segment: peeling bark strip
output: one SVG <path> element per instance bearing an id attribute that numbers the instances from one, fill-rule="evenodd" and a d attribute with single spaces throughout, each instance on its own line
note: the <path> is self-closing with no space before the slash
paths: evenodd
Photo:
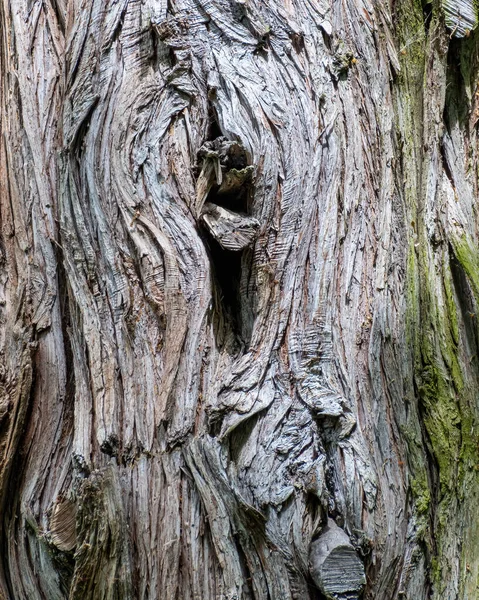
<path id="1" fill-rule="evenodd" d="M 61 499 L 56 505 L 53 510 L 50 524 L 51 542 L 60 550 L 66 552 L 72 551 L 75 547 L 77 542 L 76 535 L 76 520 L 77 512 L 75 503 L 68 500 Z"/>
<path id="2" fill-rule="evenodd" d="M 446 24 L 452 31 L 452 35 L 459 38 L 470 35 L 471 31 L 477 27 L 478 15 L 478 6 L 476 0 L 442 0 L 443 9 L 445 14 Z"/>
<path id="3" fill-rule="evenodd" d="M 202 218 L 209 232 L 218 242 L 225 249 L 235 251 L 241 250 L 251 245 L 255 237 L 259 224 L 257 220 L 246 216 L 237 215 L 233 212 L 211 203 L 206 203 L 203 210 Z"/>
<path id="4" fill-rule="evenodd" d="M 284 600 L 333 598 L 462 600 L 476 598 L 479 575 L 479 407 L 479 250 L 478 196 L 479 50 L 476 3 L 468 0 L 248 0 L 0 0 L 0 598 L 11 600 L 210 600 Z"/>

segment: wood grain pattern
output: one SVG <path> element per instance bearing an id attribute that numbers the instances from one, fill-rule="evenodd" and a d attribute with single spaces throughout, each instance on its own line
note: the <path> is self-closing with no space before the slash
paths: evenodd
<path id="1" fill-rule="evenodd" d="M 312 543 L 323 535 L 329 519 L 337 523 L 366 572 L 364 599 L 476 599 L 479 573 L 478 343 L 479 261 L 477 123 L 479 119 L 477 8 L 467 1 L 372 0 L 0 0 L 0 598 L 7 600 L 150 600 L 157 599 L 285 600 L 322 598 L 310 559 Z M 67 525 L 57 511 L 68 501 Z"/>

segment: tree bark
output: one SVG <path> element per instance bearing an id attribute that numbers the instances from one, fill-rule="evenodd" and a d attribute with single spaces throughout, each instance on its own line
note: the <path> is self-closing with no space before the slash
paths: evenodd
<path id="1" fill-rule="evenodd" d="M 4 600 L 183 600 L 406 599 L 476 599 L 479 579 L 479 329 L 478 170 L 479 72 L 477 6 L 472 0 L 0 0 L 0 46 L 0 597 Z"/>

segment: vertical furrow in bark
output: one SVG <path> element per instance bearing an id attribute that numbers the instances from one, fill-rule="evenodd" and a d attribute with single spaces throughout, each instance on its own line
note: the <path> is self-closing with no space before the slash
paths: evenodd
<path id="1" fill-rule="evenodd" d="M 55 500 L 68 483 L 67 471 L 64 467 L 69 461 L 70 439 L 69 423 L 65 420 L 66 402 L 66 372 L 61 307 L 58 295 L 57 266 L 58 243 L 56 195 L 59 103 L 64 40 L 50 3 L 3 3 L 1 9 L 2 112 L 1 116 L 2 144 L 2 246 L 5 252 L 5 269 L 2 273 L 2 347 L 4 384 L 1 403 L 4 408 L 3 432 L 8 443 L 8 456 L 2 463 L 2 505 L 9 508 L 2 511 L 2 585 L 4 596 L 61 598 L 64 591 L 62 578 L 48 552 L 48 541 L 43 537 L 48 528 L 48 514 Z"/>

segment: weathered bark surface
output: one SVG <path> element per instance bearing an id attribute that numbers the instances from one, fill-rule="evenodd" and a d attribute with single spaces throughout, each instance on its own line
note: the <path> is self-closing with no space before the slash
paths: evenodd
<path id="1" fill-rule="evenodd" d="M 0 223 L 0 598 L 11 600 L 236 599 L 279 600 L 359 597 L 365 570 L 365 599 L 476 599 L 479 585 L 479 333 L 476 315 L 479 293 L 477 121 L 479 113 L 477 12 L 473 0 L 40 0 L 0 0 Z M 354 563 L 350 581 L 339 580 L 343 561 Z M 333 519 L 344 533 L 325 546 Z"/>

